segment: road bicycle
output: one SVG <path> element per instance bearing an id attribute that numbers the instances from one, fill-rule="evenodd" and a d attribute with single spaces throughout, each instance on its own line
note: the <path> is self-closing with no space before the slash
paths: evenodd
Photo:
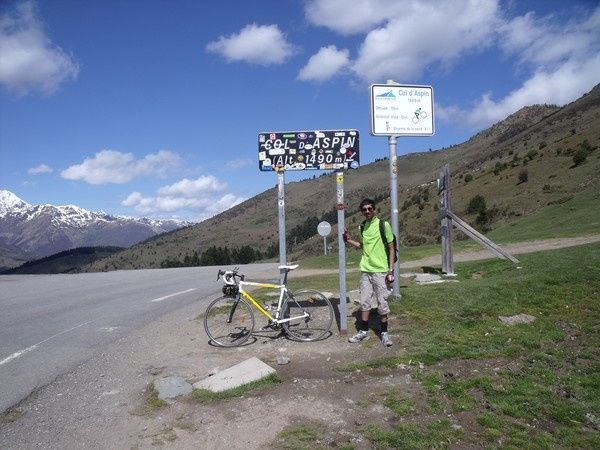
<path id="1" fill-rule="evenodd" d="M 220 278 L 224 283 L 222 296 L 209 303 L 204 316 L 204 327 L 211 342 L 215 345 L 226 347 L 232 347 L 244 344 L 254 332 L 255 320 L 252 306 L 267 318 L 267 323 L 261 330 L 282 330 L 290 339 L 298 341 L 317 341 L 329 336 L 334 316 L 334 311 L 330 300 L 318 291 L 307 289 L 290 292 L 287 287 L 288 273 L 299 266 L 293 265 L 280 266 L 279 269 L 284 271 L 284 280 L 282 284 L 276 284 L 245 281 L 245 276 L 238 273 L 238 269 L 225 271 L 219 270 L 217 276 L 217 282 Z M 263 304 L 247 291 L 245 287 L 256 287 L 279 291 L 279 298 L 276 306 Z"/>

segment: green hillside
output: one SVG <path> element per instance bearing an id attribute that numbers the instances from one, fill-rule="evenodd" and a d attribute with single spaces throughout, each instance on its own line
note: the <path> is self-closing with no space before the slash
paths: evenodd
<path id="1" fill-rule="evenodd" d="M 449 148 L 403 156 L 398 159 L 399 207 L 401 229 L 399 239 L 403 247 L 436 243 L 438 231 L 438 201 L 436 181 L 438 171 L 446 163 L 450 164 L 452 176 L 452 210 L 471 224 L 499 241 L 508 241 L 598 233 L 598 203 L 600 192 L 600 90 L 598 86 L 578 100 L 561 108 L 545 105 L 526 107 L 461 144 Z M 153 268 L 169 265 L 193 265 L 202 259 L 202 254 L 223 255 L 222 251 L 237 252 L 252 250 L 255 257 L 273 257 L 278 255 L 277 192 L 273 188 L 195 226 L 156 237 L 91 264 L 86 270 Z M 324 219 L 336 223 L 334 174 L 327 174 L 320 177 L 286 184 L 286 227 L 289 259 L 298 259 L 322 253 L 321 237 L 316 236 L 316 223 Z M 362 219 L 358 211 L 358 203 L 366 196 L 377 199 L 382 217 L 389 217 L 389 189 L 388 160 L 380 160 L 345 174 L 346 225 L 355 230 Z M 485 207 L 467 214 L 468 206 L 475 196 L 483 197 Z M 335 243 L 335 235 L 328 240 Z"/>
<path id="2" fill-rule="evenodd" d="M 80 267 L 87 265 L 98 259 L 105 258 L 124 249 L 121 247 L 82 247 L 68 250 L 40 259 L 27 262 L 18 267 L 1 272 L 3 274 L 50 274 L 78 272 Z"/>

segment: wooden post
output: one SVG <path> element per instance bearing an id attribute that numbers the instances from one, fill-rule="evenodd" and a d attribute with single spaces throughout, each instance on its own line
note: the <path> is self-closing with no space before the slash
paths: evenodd
<path id="1" fill-rule="evenodd" d="M 438 182 L 438 191 L 440 198 L 440 207 L 439 211 L 440 221 L 440 232 L 442 255 L 442 272 L 450 276 L 454 276 L 453 259 L 453 227 L 452 220 L 446 212 L 451 210 L 450 177 L 449 164 L 445 164 L 439 173 Z"/>
<path id="2" fill-rule="evenodd" d="M 438 193 L 440 197 L 440 208 L 439 212 L 440 226 L 440 233 L 442 252 L 442 272 L 449 276 L 455 276 L 453 265 L 453 227 L 455 226 L 469 237 L 488 249 L 498 257 L 508 259 L 514 263 L 519 263 L 518 259 L 487 238 L 469 225 L 455 214 L 451 211 L 450 180 L 449 164 L 445 164 L 441 169 L 438 176 Z"/>
<path id="3" fill-rule="evenodd" d="M 455 225 L 468 236 L 488 249 L 497 256 L 503 259 L 508 259 L 514 263 L 519 263 L 518 259 L 513 256 L 508 252 L 487 238 L 450 211 L 447 211 L 448 216 L 452 219 Z"/>

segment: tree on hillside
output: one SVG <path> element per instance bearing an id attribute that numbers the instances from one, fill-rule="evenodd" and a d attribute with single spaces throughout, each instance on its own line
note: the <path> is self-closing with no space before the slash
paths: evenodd
<path id="1" fill-rule="evenodd" d="M 469 202 L 468 206 L 467 207 L 467 214 L 476 214 L 486 210 L 486 203 L 485 198 L 481 195 L 478 194 L 473 197 Z"/>

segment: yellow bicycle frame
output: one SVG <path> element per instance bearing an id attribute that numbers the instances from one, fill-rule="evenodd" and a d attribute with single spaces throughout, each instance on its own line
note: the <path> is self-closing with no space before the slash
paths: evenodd
<path id="1" fill-rule="evenodd" d="M 246 291 L 243 289 L 243 285 L 259 287 L 270 289 L 276 289 L 280 290 L 279 302 L 278 305 L 281 306 L 281 301 L 283 297 L 284 292 L 286 289 L 286 285 L 278 285 L 267 283 L 250 282 L 240 281 L 239 284 L 239 291 L 242 296 L 246 299 L 271 321 L 276 321 L 276 319 L 256 300 Z"/>

